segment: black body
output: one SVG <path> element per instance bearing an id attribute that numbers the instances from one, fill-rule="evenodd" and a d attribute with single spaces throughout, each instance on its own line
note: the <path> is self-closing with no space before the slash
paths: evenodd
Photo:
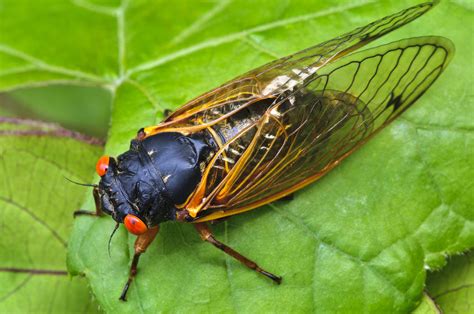
<path id="1" fill-rule="evenodd" d="M 162 222 L 175 219 L 177 206 L 184 203 L 188 197 L 195 189 L 201 179 L 202 174 L 200 165 L 215 151 L 215 146 L 207 133 L 197 133 L 187 136 L 173 132 L 164 132 L 142 139 L 135 139 L 131 141 L 130 149 L 124 153 L 118 156 L 116 160 L 111 158 L 106 174 L 101 178 L 99 185 L 99 192 L 101 199 L 102 209 L 109 214 L 118 222 L 122 223 L 126 214 L 133 214 L 146 223 L 149 228 L 157 225 Z"/>

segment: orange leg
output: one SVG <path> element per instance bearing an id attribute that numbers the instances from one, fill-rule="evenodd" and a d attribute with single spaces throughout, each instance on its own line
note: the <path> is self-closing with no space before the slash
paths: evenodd
<path id="1" fill-rule="evenodd" d="M 239 253 L 216 239 L 215 238 L 210 230 L 206 224 L 207 223 L 197 223 L 193 224 L 203 240 L 208 242 L 223 251 L 227 254 L 231 256 L 249 268 L 256 271 L 272 280 L 278 284 L 281 284 L 282 278 L 271 273 L 261 268 L 254 262 Z"/>
<path id="2" fill-rule="evenodd" d="M 153 228 L 150 228 L 147 232 L 143 234 L 138 236 L 135 242 L 134 247 L 134 254 L 131 265 L 128 279 L 123 289 L 119 299 L 126 302 L 126 295 L 128 291 L 129 287 L 136 275 L 137 271 L 137 267 L 139 260 L 140 255 L 145 252 L 148 246 L 152 243 L 159 231 L 159 227 L 157 226 Z"/>

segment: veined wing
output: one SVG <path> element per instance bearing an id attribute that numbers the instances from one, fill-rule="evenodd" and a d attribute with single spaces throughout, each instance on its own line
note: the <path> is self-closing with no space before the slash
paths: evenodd
<path id="1" fill-rule="evenodd" d="M 447 65 L 454 49 L 450 41 L 441 37 L 420 37 L 403 40 L 349 55 L 323 67 L 301 84 L 279 95 L 258 121 L 225 145 L 211 163 L 206 177 L 197 191 L 198 197 L 191 200 L 188 211 L 200 221 L 215 219 L 249 210 L 282 197 L 316 180 L 326 173 L 378 131 L 398 116 L 419 98 L 431 85 Z M 252 132 L 253 136 L 250 144 L 228 171 L 224 179 L 214 183 L 210 178 L 214 168 L 224 154 L 235 149 L 239 136 L 244 136 L 248 132 Z"/>

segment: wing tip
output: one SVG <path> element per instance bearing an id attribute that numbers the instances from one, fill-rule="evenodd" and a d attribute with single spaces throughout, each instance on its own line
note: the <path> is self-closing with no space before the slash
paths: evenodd
<path id="1" fill-rule="evenodd" d="M 431 42 L 436 45 L 443 48 L 446 51 L 447 55 L 445 60 L 443 64 L 443 70 L 447 67 L 455 54 L 456 50 L 454 42 L 450 39 L 446 37 L 433 35 L 434 36 L 425 36 L 426 40 Z"/>

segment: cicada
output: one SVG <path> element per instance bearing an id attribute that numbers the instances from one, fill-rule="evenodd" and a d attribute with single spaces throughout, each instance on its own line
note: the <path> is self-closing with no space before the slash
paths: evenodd
<path id="1" fill-rule="evenodd" d="M 104 156 L 99 159 L 96 169 L 101 178 L 93 191 L 97 211 L 88 213 L 100 216 L 104 213 L 110 215 L 118 224 L 123 223 L 128 231 L 137 236 L 129 277 L 120 296 L 125 301 L 128 288 L 136 275 L 139 258 L 157 235 L 160 224 L 169 221 L 193 223 L 201 238 L 233 257 L 249 268 L 280 284 L 282 278 L 264 269 L 248 258 L 216 239 L 207 224 L 211 221 L 242 213 L 287 196 L 322 177 L 413 104 L 433 83 L 447 66 L 454 50 L 453 44 L 447 38 L 431 36 L 404 39 L 358 52 L 357 50 L 378 38 L 414 20 L 430 10 L 434 3 L 423 3 L 386 17 L 325 42 L 262 66 L 236 78 L 182 106 L 158 125 L 142 128 L 131 142 L 129 150 L 115 158 Z"/>

